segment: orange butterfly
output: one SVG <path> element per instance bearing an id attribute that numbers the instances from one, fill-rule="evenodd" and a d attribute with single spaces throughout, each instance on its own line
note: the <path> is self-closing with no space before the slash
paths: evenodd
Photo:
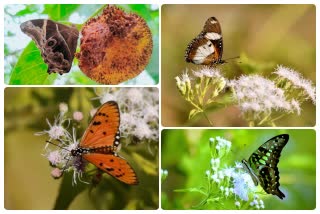
<path id="1" fill-rule="evenodd" d="M 138 184 L 138 180 L 136 174 L 133 169 L 126 160 L 122 158 L 117 155 L 117 149 L 120 144 L 120 134 L 119 130 L 120 120 L 120 114 L 119 110 L 118 105 L 115 101 L 108 101 L 100 107 L 92 119 L 82 138 L 78 148 L 71 150 L 71 156 L 80 156 L 100 169 L 105 172 L 122 182 L 132 185 Z"/>

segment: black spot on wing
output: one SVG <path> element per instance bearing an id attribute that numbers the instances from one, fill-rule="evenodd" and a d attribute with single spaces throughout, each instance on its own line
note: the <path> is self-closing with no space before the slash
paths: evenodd
<path id="1" fill-rule="evenodd" d="M 95 121 L 94 120 L 93 125 L 101 125 L 101 122 L 99 121 Z"/>
<path id="2" fill-rule="evenodd" d="M 106 170 L 110 172 L 115 170 L 113 169 L 115 168 L 106 168 Z"/>
<path id="3" fill-rule="evenodd" d="M 119 178 L 125 175 L 125 173 L 123 173 L 115 175 L 118 179 Z"/>

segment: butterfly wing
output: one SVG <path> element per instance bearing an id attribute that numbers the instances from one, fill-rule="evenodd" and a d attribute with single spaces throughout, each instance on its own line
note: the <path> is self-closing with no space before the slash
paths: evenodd
<path id="1" fill-rule="evenodd" d="M 214 17 L 210 17 L 206 22 L 203 31 L 207 33 L 206 34 L 205 37 L 212 42 L 215 48 L 215 59 L 214 63 L 218 63 L 222 61 L 221 60 L 223 52 L 223 44 L 222 33 L 220 24 L 216 18 Z"/>
<path id="2" fill-rule="evenodd" d="M 223 49 L 223 43 L 220 25 L 218 21 L 215 17 L 210 17 L 206 22 L 204 26 L 203 30 L 196 38 L 191 41 L 186 50 L 185 59 L 187 62 L 191 62 L 195 64 L 210 65 L 224 62 L 221 60 Z"/>
<path id="3" fill-rule="evenodd" d="M 110 154 L 88 153 L 90 154 L 83 154 L 82 157 L 96 166 L 103 171 L 107 173 L 117 179 L 127 184 L 132 185 L 138 184 L 138 180 L 136 175 L 133 169 L 126 160 L 118 156 L 111 154 Z"/>
<path id="4" fill-rule="evenodd" d="M 120 115 L 118 105 L 115 101 L 109 101 L 104 104 L 97 110 L 84 134 L 80 143 L 80 147 L 87 148 L 93 148 L 109 146 L 119 146 L 119 135 Z"/>
<path id="5" fill-rule="evenodd" d="M 215 56 L 215 48 L 212 42 L 205 38 L 203 34 L 200 34 L 198 37 L 191 41 L 187 48 L 185 58 L 187 62 L 191 62 L 195 64 L 199 64 L 208 65 L 212 63 L 213 60 L 214 62 Z"/>
<path id="6" fill-rule="evenodd" d="M 255 170 L 260 182 L 260 184 L 265 191 L 270 194 L 277 195 L 282 200 L 285 196 L 279 189 L 280 183 L 279 181 L 280 177 L 277 165 L 279 161 L 280 155 L 282 150 L 287 143 L 289 139 L 289 134 L 283 134 L 274 137 L 269 140 L 259 147 L 256 152 L 255 152 L 250 156 L 249 161 L 250 167 Z"/>
<path id="7" fill-rule="evenodd" d="M 71 68 L 72 63 L 77 46 L 77 42 L 79 34 L 78 30 L 74 27 L 67 26 L 50 20 L 44 19 L 37 19 L 33 20 L 30 20 L 21 24 L 20 27 L 23 32 L 32 38 L 41 52 L 41 55 L 45 62 L 48 66 L 48 74 L 55 72 L 60 73 L 60 74 L 69 72 Z"/>

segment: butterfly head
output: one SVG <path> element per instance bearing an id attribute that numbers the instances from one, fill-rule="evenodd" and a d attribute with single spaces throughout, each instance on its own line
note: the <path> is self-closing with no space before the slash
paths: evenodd
<path id="1" fill-rule="evenodd" d="M 90 151 L 90 149 L 84 148 L 78 147 L 80 148 L 72 149 L 71 151 L 71 155 L 74 156 L 81 156 L 83 154 L 89 153 Z"/>

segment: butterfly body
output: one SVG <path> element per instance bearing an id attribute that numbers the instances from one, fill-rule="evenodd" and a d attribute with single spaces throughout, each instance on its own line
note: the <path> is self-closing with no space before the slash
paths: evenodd
<path id="1" fill-rule="evenodd" d="M 282 150 L 287 143 L 289 139 L 289 134 L 283 134 L 274 137 L 269 140 L 262 145 L 250 156 L 248 161 L 242 160 L 243 165 L 245 170 L 250 174 L 256 186 L 259 183 L 266 193 L 275 195 L 282 199 L 286 196 L 279 190 L 280 184 L 280 178 L 279 171 L 277 165 L 279 162 L 280 155 Z"/>
<path id="2" fill-rule="evenodd" d="M 71 155 L 74 156 L 79 156 L 85 154 L 95 153 L 104 154 L 111 154 L 115 155 L 116 153 L 117 147 L 113 146 L 105 146 L 105 147 L 87 148 L 78 147 L 77 149 L 71 150 Z"/>
<path id="3" fill-rule="evenodd" d="M 109 101 L 102 105 L 97 111 L 85 132 L 77 149 L 71 150 L 71 155 L 73 156 L 80 157 L 95 165 L 97 167 L 120 181 L 131 185 L 138 184 L 138 180 L 136 175 L 133 169 L 128 162 L 117 154 L 120 144 L 120 134 L 119 130 L 120 120 L 120 114 L 117 103 L 113 101 Z"/>
<path id="4" fill-rule="evenodd" d="M 76 49 L 79 32 L 75 27 L 71 26 L 67 26 L 51 20 L 43 19 L 36 19 L 34 20 L 30 20 L 25 22 L 20 25 L 21 30 L 30 37 L 35 42 L 41 53 L 41 55 L 44 61 L 48 66 L 48 70 L 47 71 L 49 74 L 54 73 L 60 73 L 58 74 L 68 73 L 71 68 L 72 63 Z"/>
<path id="5" fill-rule="evenodd" d="M 196 64 L 213 66 L 219 64 L 226 63 L 222 59 L 223 47 L 223 42 L 221 29 L 220 25 L 218 21 L 215 17 L 210 17 L 206 22 L 203 29 L 199 35 L 194 39 L 190 43 L 187 48 L 185 54 L 185 58 L 186 62 L 190 62 Z"/>

